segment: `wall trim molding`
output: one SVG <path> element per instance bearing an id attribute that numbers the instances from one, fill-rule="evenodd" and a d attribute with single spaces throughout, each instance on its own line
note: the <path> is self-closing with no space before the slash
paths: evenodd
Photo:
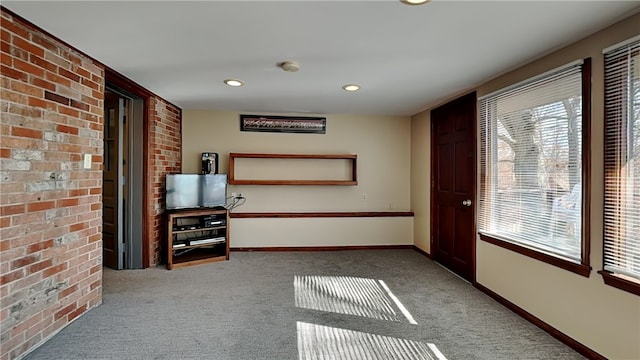
<path id="1" fill-rule="evenodd" d="M 262 212 L 230 213 L 230 218 L 338 218 L 361 217 L 413 217 L 414 213 L 410 211 L 402 212 L 387 211 L 385 212 Z"/>
<path id="2" fill-rule="evenodd" d="M 432 255 L 424 250 L 423 250 L 418 247 L 414 245 L 413 246 L 413 250 L 414 250 L 424 256 L 431 260 L 433 260 L 433 259 Z"/>
<path id="3" fill-rule="evenodd" d="M 582 355 L 590 359 L 606 360 L 607 358 L 567 335 L 522 308 L 477 282 L 472 285 L 515 313 L 548 333 L 552 336 L 573 349 Z"/>
<path id="4" fill-rule="evenodd" d="M 231 247 L 230 250 L 239 252 L 266 251 L 278 252 L 293 251 L 331 251 L 354 250 L 382 250 L 405 249 L 410 249 L 419 253 L 432 261 L 432 255 L 414 245 L 355 245 L 353 246 L 319 246 L 297 247 Z"/>

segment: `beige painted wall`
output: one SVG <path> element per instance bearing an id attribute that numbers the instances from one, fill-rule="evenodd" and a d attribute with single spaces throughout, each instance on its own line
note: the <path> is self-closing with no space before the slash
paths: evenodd
<path id="1" fill-rule="evenodd" d="M 297 218 L 231 219 L 231 247 L 287 247 L 316 246 L 340 246 L 393 245 L 411 245 L 413 234 L 413 219 L 409 217 L 385 217 L 381 218 Z"/>
<path id="2" fill-rule="evenodd" d="M 431 151 L 430 124 L 430 114 L 428 110 L 412 117 L 411 126 L 412 145 L 411 158 L 412 165 L 411 178 L 411 191 L 412 193 L 411 206 L 414 212 L 414 245 L 428 253 L 431 253 L 430 244 L 430 238 L 431 234 L 430 227 L 430 164 Z"/>
<path id="3" fill-rule="evenodd" d="M 593 269 L 590 277 L 586 278 L 490 244 L 477 239 L 477 282 L 488 288 L 581 343 L 601 354 L 612 359 L 640 359 L 640 297 L 606 285 L 596 271 L 602 270 L 603 196 L 603 64 L 602 49 L 640 34 L 640 15 L 636 14 L 598 33 L 522 67 L 483 84 L 477 88 L 479 97 L 572 61 L 588 57 L 592 57 L 592 131 L 591 152 L 592 156 L 591 193 L 591 251 L 590 262 Z M 413 151 L 421 151 L 419 155 L 413 154 L 412 175 L 413 188 L 412 205 L 416 213 L 414 225 L 416 244 L 426 250 L 430 249 L 422 242 L 429 237 L 429 231 L 421 223 L 421 219 L 429 218 L 428 196 L 423 193 L 429 190 L 416 185 L 425 179 L 429 162 L 423 153 L 429 153 L 420 144 L 429 142 L 428 110 L 413 117 L 412 123 L 413 137 Z"/>
<path id="4" fill-rule="evenodd" d="M 411 119 L 407 117 L 366 116 L 344 115 L 327 115 L 327 134 L 301 134 L 240 132 L 239 113 L 203 110 L 184 110 L 183 115 L 183 173 L 199 173 L 200 152 L 218 152 L 220 156 L 219 173 L 228 173 L 228 156 L 229 152 L 248 153 L 322 154 L 357 154 L 358 186 L 304 186 L 230 185 L 227 191 L 241 193 L 248 199 L 243 206 L 236 208 L 233 212 L 311 212 L 334 211 L 411 211 L 410 189 Z M 374 219 L 350 218 L 345 219 L 324 218 L 311 220 L 291 219 L 234 219 L 231 224 L 231 247 L 367 245 L 413 244 L 413 218 L 378 218 Z M 280 231 L 269 231 L 275 223 Z M 290 174 L 282 174 L 283 178 L 291 178 Z M 339 237 L 334 231 L 340 227 Z M 392 235 L 388 229 L 395 229 Z"/>

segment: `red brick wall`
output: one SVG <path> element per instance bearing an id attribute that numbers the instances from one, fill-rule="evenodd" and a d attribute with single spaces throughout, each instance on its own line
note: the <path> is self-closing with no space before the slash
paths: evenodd
<path id="1" fill-rule="evenodd" d="M 2 10 L 1 32 L 0 171 L 0 344 L 0 359 L 11 359 L 19 356 L 48 338 L 77 317 L 102 302 L 102 253 L 101 218 L 104 70 L 99 64 L 42 33 Z M 83 169 L 83 154 L 93 154 L 92 169 Z"/>
<path id="2" fill-rule="evenodd" d="M 148 222 L 149 242 L 149 256 L 150 266 L 154 266 L 163 262 L 166 249 L 164 245 L 166 236 L 164 212 L 165 196 L 165 175 L 169 173 L 181 173 L 181 110 L 157 97 L 152 97 L 149 102 L 148 127 L 148 160 L 149 182 L 147 212 L 149 216 Z"/>
<path id="3" fill-rule="evenodd" d="M 103 108 L 105 75 L 104 66 L 11 14 L 2 8 L 1 39 L 0 174 L 0 360 L 16 358 L 29 351 L 68 324 L 74 319 L 102 301 L 102 198 Z M 164 211 L 164 182 L 166 173 L 181 172 L 181 110 L 157 96 L 147 96 L 147 132 L 146 205 L 147 267 L 159 265 L 163 261 L 165 236 Z M 84 154 L 93 154 L 92 168 L 87 170 L 82 168 Z"/>

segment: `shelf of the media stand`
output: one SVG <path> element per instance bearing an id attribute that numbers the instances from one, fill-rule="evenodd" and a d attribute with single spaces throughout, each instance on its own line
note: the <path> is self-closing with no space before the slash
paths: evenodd
<path id="1" fill-rule="evenodd" d="M 227 227 L 225 226 L 217 226 L 217 227 L 197 228 L 193 229 L 181 230 L 173 230 L 172 233 L 174 234 L 189 233 L 201 231 L 205 231 L 223 229 Z"/>
<path id="2" fill-rule="evenodd" d="M 172 249 L 175 251 L 198 248 L 208 247 L 212 247 L 218 245 L 225 244 L 226 240 L 221 240 L 219 241 L 211 242 L 207 243 L 190 245 L 185 245 L 183 246 L 174 244 L 173 246 L 172 244 Z"/>
<path id="3" fill-rule="evenodd" d="M 190 253 L 180 256 L 174 257 L 173 262 L 171 269 L 208 263 L 228 260 L 225 255 L 215 256 L 210 255 L 212 254 L 194 253 Z"/>

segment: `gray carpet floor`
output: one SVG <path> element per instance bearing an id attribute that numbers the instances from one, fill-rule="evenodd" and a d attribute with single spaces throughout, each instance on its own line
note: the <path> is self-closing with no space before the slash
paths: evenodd
<path id="1" fill-rule="evenodd" d="M 400 359 L 583 359 L 577 353 L 414 250 L 357 250 L 318 252 L 232 252 L 230 261 L 206 264 L 169 271 L 162 267 L 140 270 L 118 271 L 104 269 L 103 304 L 78 319 L 28 356 L 29 360 L 54 359 Z"/>

